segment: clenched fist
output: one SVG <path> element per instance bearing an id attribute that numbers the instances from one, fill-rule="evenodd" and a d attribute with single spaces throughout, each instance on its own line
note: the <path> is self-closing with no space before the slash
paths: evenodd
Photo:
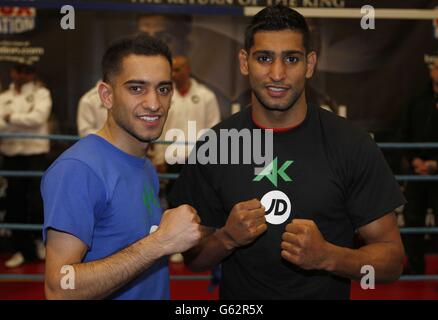
<path id="1" fill-rule="evenodd" d="M 293 219 L 291 223 L 287 225 L 282 237 L 281 250 L 281 256 L 288 261 L 306 270 L 316 269 L 323 270 L 327 260 L 328 254 L 328 242 L 323 237 L 316 224 L 312 220 L 300 219 Z"/>
<path id="2" fill-rule="evenodd" d="M 437 161 L 433 160 L 423 160 L 419 158 L 414 158 L 412 162 L 412 166 L 414 169 L 415 173 L 416 173 L 420 175 L 429 175 L 434 174 L 437 170 L 438 169 L 438 165 Z"/>
<path id="3" fill-rule="evenodd" d="M 223 233 L 227 236 L 228 240 L 226 246 L 231 249 L 246 245 L 252 242 L 268 229 L 265 218 L 265 209 L 257 199 L 250 200 L 238 203 L 233 207 L 230 213 L 225 225 L 222 229 Z"/>
<path id="4" fill-rule="evenodd" d="M 187 250 L 198 244 L 201 238 L 200 224 L 200 219 L 195 209 L 188 205 L 181 205 L 179 207 L 165 211 L 162 217 L 161 222 L 157 230 L 153 235 L 163 249 L 165 255 L 169 255 L 186 251 Z"/>

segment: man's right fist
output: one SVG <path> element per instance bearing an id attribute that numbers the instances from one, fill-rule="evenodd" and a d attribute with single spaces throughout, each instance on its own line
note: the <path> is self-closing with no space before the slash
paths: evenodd
<path id="1" fill-rule="evenodd" d="M 200 224 L 200 219 L 194 208 L 188 205 L 182 205 L 177 208 L 166 210 L 163 214 L 160 224 L 156 232 L 153 234 L 163 249 L 165 255 L 171 255 L 171 254 L 184 252 L 198 244 L 201 238 Z"/>
<path id="2" fill-rule="evenodd" d="M 226 223 L 222 230 L 222 231 L 227 237 L 225 245 L 230 249 L 232 249 L 252 243 L 258 237 L 267 230 L 267 226 L 265 216 L 265 209 L 257 198 L 251 200 L 242 202 L 235 204 L 231 211 Z"/>

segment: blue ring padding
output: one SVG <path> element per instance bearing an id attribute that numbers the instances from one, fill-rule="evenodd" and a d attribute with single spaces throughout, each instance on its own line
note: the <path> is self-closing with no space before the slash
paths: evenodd
<path id="1" fill-rule="evenodd" d="M 44 274 L 0 274 L 0 281 L 36 281 L 41 282 L 39 281 L 44 281 Z"/>
<path id="2" fill-rule="evenodd" d="M 12 230 L 21 230 L 38 231 L 43 229 L 43 225 L 41 224 L 28 224 L 10 223 L 0 223 L 0 228 L 2 228 Z"/>
<path id="3" fill-rule="evenodd" d="M 80 137 L 76 135 L 72 135 L 52 134 L 45 135 L 22 133 L 10 133 L 0 132 L 0 138 L 7 139 L 18 139 L 22 138 L 29 139 L 37 139 L 60 140 L 78 141 Z M 386 149 L 424 149 L 422 148 L 438 149 L 438 143 L 428 142 L 426 143 L 380 143 L 376 144 L 381 148 Z M 194 142 L 179 142 L 158 140 L 152 143 L 167 144 L 194 144 Z"/>
<path id="4" fill-rule="evenodd" d="M 0 139 L 46 139 L 50 140 L 73 141 L 78 141 L 81 137 L 74 135 L 63 135 L 57 134 L 41 135 L 37 134 L 17 133 L 0 133 Z M 166 144 L 171 145 L 169 144 L 184 145 L 194 145 L 196 142 L 175 141 L 171 141 L 158 140 L 151 142 L 157 144 Z"/>
<path id="5" fill-rule="evenodd" d="M 399 228 L 401 234 L 438 234 L 438 227 L 402 227 L 404 228 Z"/>
<path id="6" fill-rule="evenodd" d="M 75 135 L 63 135 L 57 134 L 41 135 L 37 134 L 19 133 L 9 133 L 1 132 L 0 134 L 0 138 L 3 139 L 44 139 L 51 140 L 72 141 L 76 141 L 80 139 L 80 137 Z"/>
<path id="7" fill-rule="evenodd" d="M 44 173 L 44 171 L 22 171 L 18 170 L 14 171 L 10 170 L 0 170 L 0 176 L 7 177 L 41 177 Z M 427 176 L 407 175 L 396 175 L 395 178 L 398 181 L 416 181 L 420 182 L 429 181 L 438 181 L 438 175 Z M 159 173 L 158 176 L 159 179 L 175 180 L 178 178 L 178 174 L 163 173 Z"/>
<path id="8" fill-rule="evenodd" d="M 174 180 L 176 180 L 178 178 L 179 174 L 175 173 L 159 173 L 158 176 L 159 179 Z"/>
<path id="9" fill-rule="evenodd" d="M 422 142 L 420 143 L 377 143 L 377 144 L 380 148 L 387 149 L 424 149 L 422 148 L 437 149 L 438 147 L 438 143 L 430 142 Z"/>
<path id="10" fill-rule="evenodd" d="M 43 281 L 44 279 L 44 274 L 0 274 L 0 281 L 3 280 L 13 281 L 16 280 L 39 281 Z M 211 280 L 213 276 L 209 275 L 171 275 L 170 280 L 180 281 L 207 280 Z"/>
<path id="11" fill-rule="evenodd" d="M 44 281 L 44 274 L 0 274 L 0 281 Z M 438 275 L 402 275 L 398 281 L 438 281 Z M 187 276 L 181 275 L 171 275 L 169 280 L 178 281 L 182 281 L 211 280 L 213 276 L 207 275 L 191 275 Z"/>
<path id="12" fill-rule="evenodd" d="M 8 229 L 13 230 L 31 230 L 35 231 L 42 230 L 43 225 L 39 224 L 29 224 L 9 223 L 0 223 L 0 228 Z M 408 228 L 400 228 L 400 233 L 403 234 L 438 234 L 438 227 L 412 227 Z"/>
<path id="13" fill-rule="evenodd" d="M 425 176 L 415 175 L 395 175 L 396 180 L 399 181 L 419 181 L 417 182 L 426 181 L 438 181 L 438 175 Z"/>
<path id="14" fill-rule="evenodd" d="M 0 274 L 0 280 L 7 281 L 21 280 L 32 281 L 44 281 L 44 274 Z M 212 279 L 212 276 L 208 275 L 171 275 L 169 280 L 182 281 L 188 281 L 199 280 L 203 281 Z"/>
<path id="15" fill-rule="evenodd" d="M 64 5 L 72 5 L 75 10 L 91 10 L 114 11 L 131 11 L 139 13 L 142 12 L 166 14 L 194 14 L 217 15 L 223 15 L 244 16 L 244 7 L 234 6 L 208 5 L 191 5 L 193 4 L 182 5 L 135 3 L 120 3 L 108 1 L 69 1 L 63 1 L 61 4 L 60 1 L 51 1 L 45 0 L 28 2 L 30 1 L 2 1 L 2 6 L 22 6 L 39 8 L 44 9 L 55 9 L 59 10 Z"/>
<path id="16" fill-rule="evenodd" d="M 42 177 L 44 173 L 44 171 L 16 171 L 0 170 L 0 177 Z M 177 179 L 179 175 L 175 173 L 158 173 L 158 178 L 161 179 L 171 180 L 175 180 Z"/>
<path id="17" fill-rule="evenodd" d="M 22 138 L 27 139 L 37 139 L 60 140 L 76 141 L 80 139 L 80 137 L 76 135 L 71 135 L 53 134 L 45 135 L 22 133 L 10 133 L 0 132 L 0 138 L 7 139 L 18 139 Z M 378 146 L 383 149 L 421 149 L 425 148 L 434 149 L 438 149 L 438 143 L 428 142 L 426 143 L 377 143 Z M 191 145 L 195 142 L 179 142 L 158 140 L 152 143 L 165 144 L 186 144 Z"/>
<path id="18" fill-rule="evenodd" d="M 44 173 L 44 171 L 16 171 L 0 170 L 0 176 L 5 177 L 42 177 Z"/>
<path id="19" fill-rule="evenodd" d="M 404 275 L 400 277 L 399 281 L 438 281 L 438 275 Z"/>

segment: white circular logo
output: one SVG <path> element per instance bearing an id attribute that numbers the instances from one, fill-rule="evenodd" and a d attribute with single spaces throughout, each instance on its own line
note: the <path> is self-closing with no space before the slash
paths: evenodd
<path id="1" fill-rule="evenodd" d="M 158 228 L 158 226 L 156 225 L 152 225 L 152 227 L 150 229 L 150 234 L 154 233 Z"/>
<path id="2" fill-rule="evenodd" d="M 263 206 L 264 206 L 266 210 L 265 217 L 267 222 L 271 224 L 278 225 L 284 223 L 290 217 L 291 211 L 291 203 L 289 199 L 286 194 L 281 191 L 275 190 L 269 192 L 262 197 L 261 202 Z"/>

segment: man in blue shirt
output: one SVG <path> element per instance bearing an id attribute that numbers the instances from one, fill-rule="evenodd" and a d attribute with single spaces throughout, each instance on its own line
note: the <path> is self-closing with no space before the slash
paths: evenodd
<path id="1" fill-rule="evenodd" d="M 41 185 L 45 218 L 43 232 L 47 252 L 45 282 L 46 297 L 50 299 L 169 299 L 169 275 L 166 257 L 171 254 L 184 251 L 196 245 L 200 238 L 199 219 L 194 209 L 186 205 L 162 213 L 158 199 L 158 179 L 154 168 L 145 156 L 149 143 L 159 137 L 166 119 L 173 91 L 171 79 L 171 55 L 167 46 L 157 39 L 142 35 L 123 39 L 114 44 L 106 51 L 102 62 L 103 82 L 99 84 L 98 91 L 103 104 L 108 110 L 108 118 L 102 130 L 79 141 L 60 156 L 45 173 Z"/>

